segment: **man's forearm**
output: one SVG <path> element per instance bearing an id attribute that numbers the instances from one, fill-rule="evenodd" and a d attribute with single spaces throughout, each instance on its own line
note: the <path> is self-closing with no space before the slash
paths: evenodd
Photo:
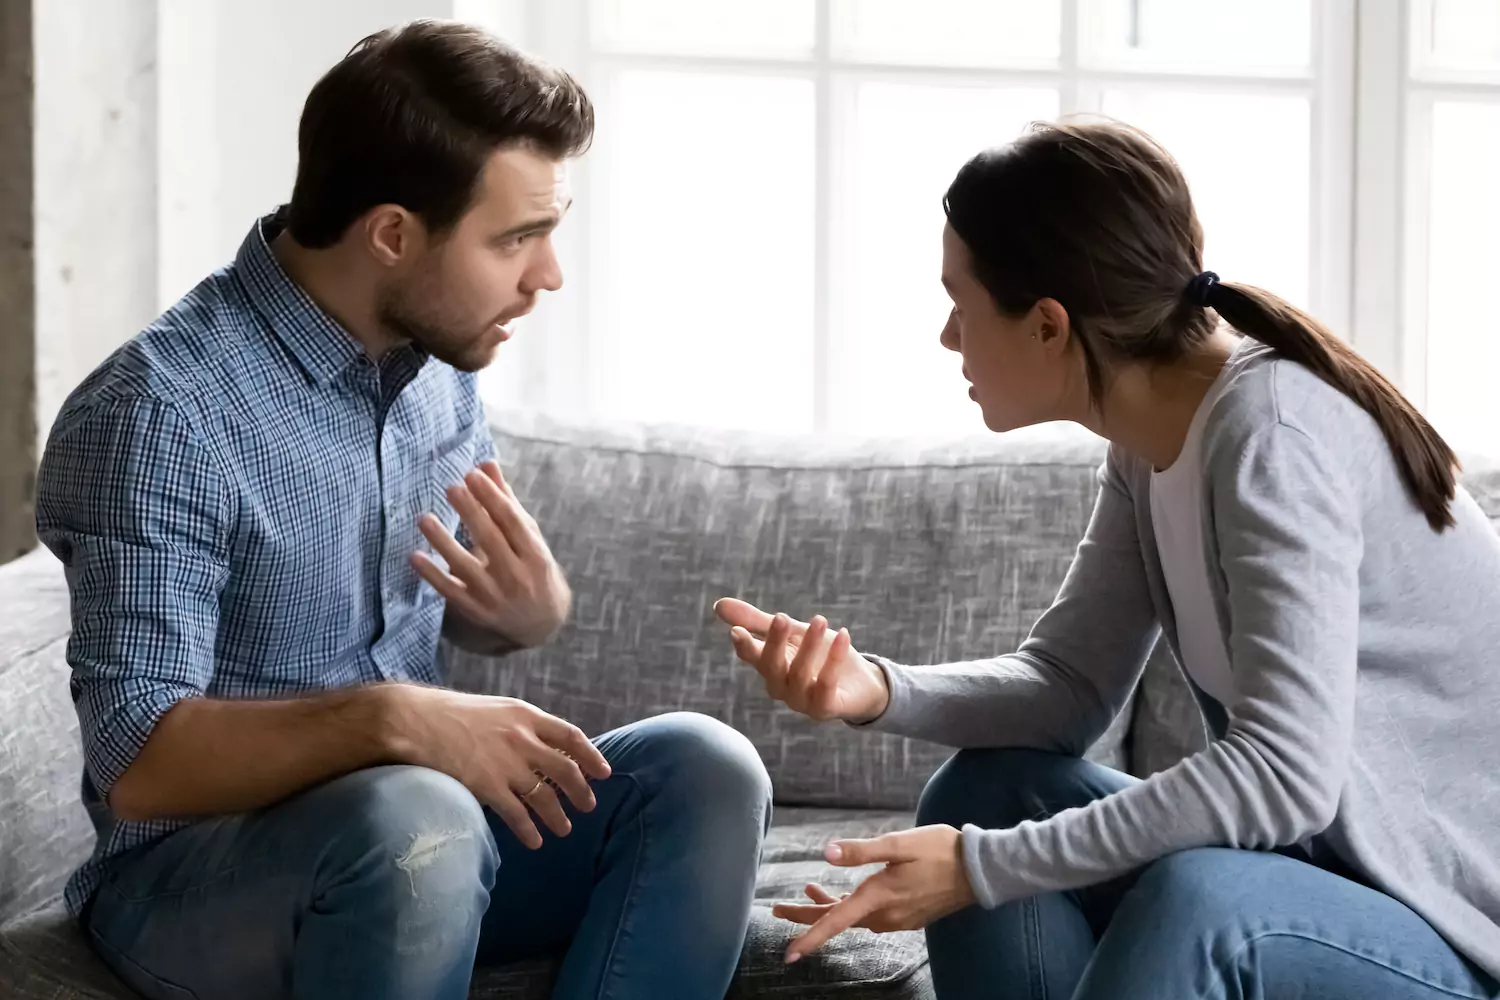
<path id="1" fill-rule="evenodd" d="M 365 767 L 399 762 L 396 701 L 401 693 L 401 685 L 390 684 L 345 689 L 306 697 L 274 701 L 238 701 L 195 698 L 178 703 L 162 717 L 138 756 L 109 792 L 110 807 L 122 819 L 139 820 L 177 816 L 202 816 L 248 811 L 270 805 L 314 785 Z"/>

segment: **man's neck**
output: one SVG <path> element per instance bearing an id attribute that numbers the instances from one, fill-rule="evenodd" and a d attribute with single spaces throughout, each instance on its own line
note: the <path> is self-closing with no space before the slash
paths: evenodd
<path id="1" fill-rule="evenodd" d="M 272 253 L 289 278 L 306 292 L 313 302 L 363 346 L 367 354 L 376 361 L 399 342 L 384 330 L 376 315 L 374 284 L 346 257 L 346 252 L 341 246 L 319 251 L 303 247 L 284 229 L 271 242 Z"/>

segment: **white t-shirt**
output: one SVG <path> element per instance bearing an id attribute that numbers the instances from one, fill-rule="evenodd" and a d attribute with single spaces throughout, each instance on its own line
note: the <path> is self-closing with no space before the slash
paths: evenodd
<path id="1" fill-rule="evenodd" d="M 1177 628 L 1179 649 L 1185 662 L 1183 666 L 1197 685 L 1223 705 L 1229 705 L 1234 688 L 1231 667 L 1208 576 L 1203 535 L 1203 500 L 1202 437 L 1208 415 L 1227 387 L 1237 366 L 1233 356 L 1224 366 L 1194 415 L 1180 454 L 1170 468 L 1152 473 L 1150 498 L 1153 529 Z"/>

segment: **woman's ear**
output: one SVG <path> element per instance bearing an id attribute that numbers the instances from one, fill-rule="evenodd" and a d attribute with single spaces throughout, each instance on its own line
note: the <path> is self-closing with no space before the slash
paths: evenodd
<path id="1" fill-rule="evenodd" d="M 1039 300 L 1033 308 L 1033 328 L 1032 336 L 1050 351 L 1060 352 L 1068 347 L 1071 333 L 1068 313 L 1056 299 L 1044 298 Z"/>

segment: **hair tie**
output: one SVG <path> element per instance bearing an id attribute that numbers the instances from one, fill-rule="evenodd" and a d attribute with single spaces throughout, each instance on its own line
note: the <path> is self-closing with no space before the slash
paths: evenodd
<path id="1" fill-rule="evenodd" d="M 1207 308 L 1213 288 L 1220 282 L 1218 273 L 1210 271 L 1205 271 L 1192 278 L 1186 288 L 1184 294 L 1189 301 L 1200 308 Z"/>

